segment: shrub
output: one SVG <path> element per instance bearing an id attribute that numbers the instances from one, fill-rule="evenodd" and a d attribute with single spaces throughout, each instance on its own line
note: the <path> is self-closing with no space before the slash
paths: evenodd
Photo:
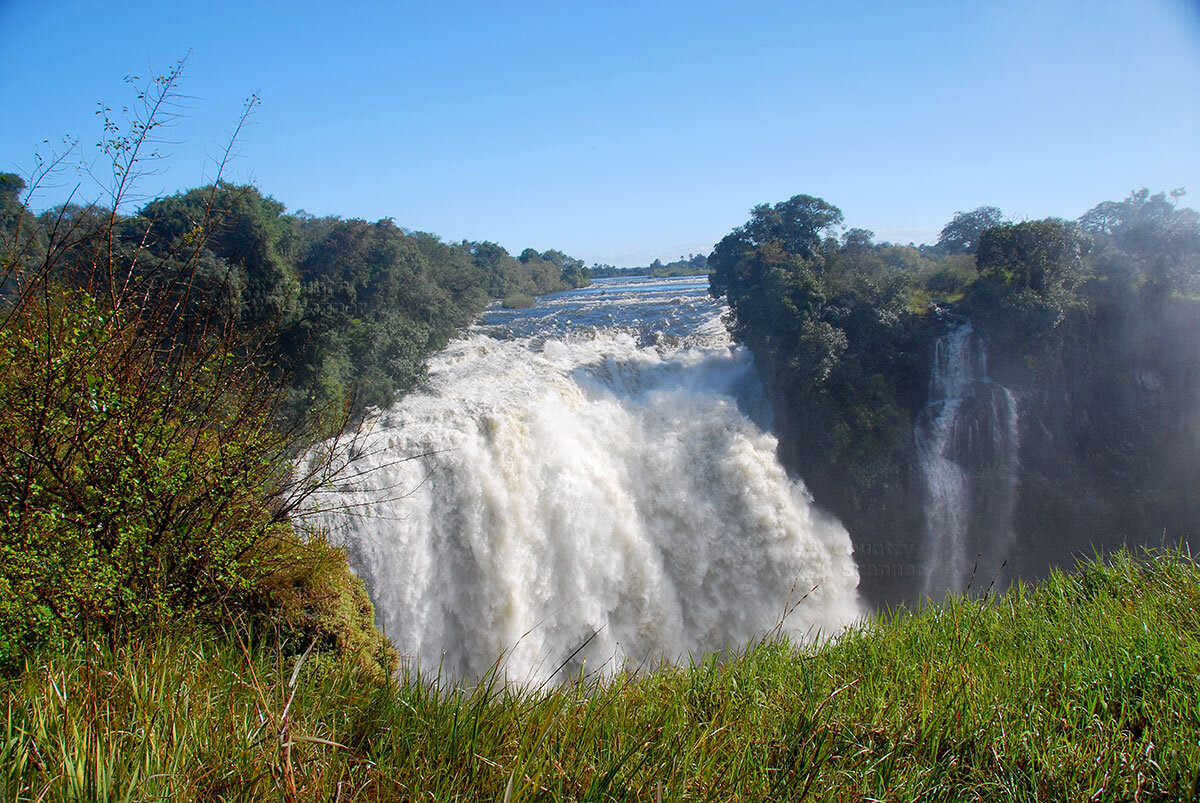
<path id="1" fill-rule="evenodd" d="M 531 307 L 535 300 L 529 295 L 521 293 L 514 293 L 507 296 L 502 300 L 501 304 L 504 309 L 525 309 Z"/>
<path id="2" fill-rule="evenodd" d="M 0 328 L 0 583 L 0 660 L 13 657 L 19 645 L 41 641 L 56 632 L 123 629 L 190 616 L 213 620 L 246 611 L 263 611 L 267 580 L 281 573 L 313 579 L 334 555 L 344 565 L 345 557 L 320 542 L 303 547 L 286 517 L 304 490 L 293 479 L 288 459 L 293 443 L 270 426 L 276 393 L 224 339 L 188 348 L 135 310 L 112 309 L 84 291 L 49 283 L 9 310 Z"/>

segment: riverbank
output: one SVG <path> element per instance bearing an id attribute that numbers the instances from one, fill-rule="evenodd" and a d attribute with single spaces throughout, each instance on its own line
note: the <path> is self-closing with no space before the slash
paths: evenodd
<path id="1" fill-rule="evenodd" d="M 1055 573 L 1037 587 L 1018 586 L 999 600 L 957 596 L 914 612 L 873 618 L 827 646 L 800 646 L 769 637 L 737 655 L 554 688 L 509 689 L 491 676 L 470 690 L 442 691 L 410 670 L 391 682 L 372 681 L 349 663 L 282 656 L 276 647 L 231 635 L 204 644 L 177 633 L 112 644 L 82 643 L 33 655 L 21 675 L 2 681 L 6 715 L 0 731 L 0 796 L 7 800 L 389 800 L 393 799 L 552 800 L 1182 799 L 1194 793 L 1200 776 L 1200 567 L 1186 554 L 1159 552 L 1136 557 L 1124 552 L 1070 575 Z"/>

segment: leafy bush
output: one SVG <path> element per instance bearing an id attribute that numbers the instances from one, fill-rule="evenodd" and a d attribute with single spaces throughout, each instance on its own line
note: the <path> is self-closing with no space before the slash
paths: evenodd
<path id="1" fill-rule="evenodd" d="M 351 581 L 344 555 L 318 540 L 306 543 L 295 534 L 286 516 L 305 491 L 289 474 L 290 438 L 271 429 L 272 386 L 256 378 L 255 369 L 219 342 L 186 351 L 134 311 L 108 309 L 85 292 L 50 285 L 8 312 L 0 328 L 0 517 L 0 664 L 16 657 L 21 648 L 60 634 L 122 630 L 183 618 L 214 621 L 244 614 L 289 614 L 291 632 L 331 641 L 330 646 L 379 652 L 378 645 L 365 649 L 363 638 L 340 635 L 370 602 Z M 354 596 L 350 601 L 323 599 L 333 593 Z M 280 596 L 281 578 L 288 578 L 289 594 Z M 349 604 L 340 620 L 335 609 Z"/>
<path id="2" fill-rule="evenodd" d="M 967 288 L 978 276 L 973 255 L 966 254 L 946 256 L 923 280 L 924 286 L 930 294 L 944 300 L 960 298 Z"/>
<path id="3" fill-rule="evenodd" d="M 505 297 L 502 301 L 502 307 L 506 309 L 525 309 L 531 307 L 535 300 L 529 295 L 521 293 L 514 293 Z"/>

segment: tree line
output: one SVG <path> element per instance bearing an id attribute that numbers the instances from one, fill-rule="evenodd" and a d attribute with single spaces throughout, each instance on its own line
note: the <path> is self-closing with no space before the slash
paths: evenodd
<path id="1" fill-rule="evenodd" d="M 268 338 L 271 345 L 260 354 L 289 386 L 286 408 L 291 417 L 348 403 L 354 415 L 371 406 L 384 406 L 422 379 L 426 357 L 442 347 L 493 299 L 517 299 L 584 286 L 590 282 L 584 263 L 557 250 L 526 249 L 515 257 L 497 243 L 483 241 L 448 243 L 431 234 L 403 229 L 390 219 L 370 221 L 287 213 L 283 204 L 252 186 L 221 183 L 149 201 L 132 215 L 122 216 L 97 206 L 62 205 L 36 215 L 22 205 L 23 180 L 14 174 L 0 174 L 0 231 L 6 253 L 19 253 L 24 264 L 39 264 L 51 255 L 62 276 L 78 284 L 90 279 L 96 249 L 137 256 L 134 279 L 160 285 L 184 263 L 195 263 L 189 315 L 210 315 L 213 306 L 244 329 Z"/>
<path id="2" fill-rule="evenodd" d="M 951 308 L 973 316 L 1002 348 L 1045 359 L 1044 348 L 1071 313 L 1099 314 L 1106 308 L 1194 295 L 1200 288 L 1200 214 L 1177 204 L 1180 195 L 1139 190 L 1122 201 L 1101 203 L 1075 221 L 1056 218 L 1012 223 L 993 206 L 959 213 L 944 227 L 936 245 L 918 247 L 873 243 L 873 233 L 859 228 L 837 233 L 844 218 L 840 208 L 807 194 L 753 208 L 750 220 L 719 241 L 708 261 L 712 295 L 729 300 L 733 333 L 748 345 L 799 419 L 805 432 L 822 444 L 851 481 L 867 487 L 909 444 L 913 408 L 923 402 L 925 377 L 918 367 L 931 325 L 936 327 L 937 311 Z"/>
<path id="3" fill-rule="evenodd" d="M 628 276 L 648 276 L 652 278 L 663 278 L 679 276 L 707 275 L 707 256 L 703 254 L 691 254 L 686 257 L 681 255 L 678 259 L 664 264 L 660 259 L 655 259 L 650 265 L 619 268 L 606 264 L 594 263 L 589 270 L 590 278 L 630 277 Z"/>

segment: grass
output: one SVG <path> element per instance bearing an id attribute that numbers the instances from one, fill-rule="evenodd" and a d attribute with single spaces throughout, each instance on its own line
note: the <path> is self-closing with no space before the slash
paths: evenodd
<path id="1" fill-rule="evenodd" d="M 934 299 L 940 305 L 947 306 L 956 304 L 964 298 L 965 292 L 955 291 L 943 293 L 932 293 L 924 288 L 914 288 L 909 293 L 906 307 L 909 312 L 922 316 L 928 315 L 933 309 Z"/>
<path id="2" fill-rule="evenodd" d="M 735 656 L 544 690 L 506 688 L 490 676 L 472 688 L 441 689 L 414 676 L 376 682 L 348 661 L 313 657 L 304 660 L 234 638 L 199 645 L 178 634 L 111 645 L 81 644 L 36 655 L 20 675 L 1 682 L 5 709 L 0 727 L 0 799 L 9 800 L 809 800 L 1178 800 L 1195 798 L 1200 780 L 1200 568 L 1186 555 L 1164 551 L 1135 558 L 1126 552 L 991 601 L 959 597 L 909 613 L 874 618 L 830 644 L 805 647 L 770 638 Z"/>

